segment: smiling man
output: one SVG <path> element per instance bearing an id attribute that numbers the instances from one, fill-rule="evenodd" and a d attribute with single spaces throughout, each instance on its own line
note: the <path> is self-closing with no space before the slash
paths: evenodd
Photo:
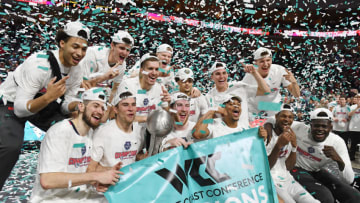
<path id="1" fill-rule="evenodd" d="M 0 167 L 0 190 L 10 172 L 13 166 L 17 161 L 23 141 L 25 120 L 29 120 L 38 127 L 45 131 L 49 128 L 54 121 L 58 121 L 64 118 L 63 114 L 67 114 L 75 109 L 78 102 L 72 102 L 75 100 L 77 91 L 80 86 L 82 79 L 82 71 L 79 63 L 85 55 L 90 34 L 89 29 L 79 22 L 69 22 L 60 30 L 56 34 L 56 39 L 59 49 L 55 50 L 38 52 L 31 55 L 12 73 L 7 78 L 0 86 L 0 129 L 1 133 L 0 156 L 2 163 Z"/>
<path id="2" fill-rule="evenodd" d="M 274 181 L 277 193 L 286 203 L 293 203 L 297 202 L 302 203 L 314 203 L 319 201 L 314 199 L 299 183 L 294 180 L 293 176 L 289 172 L 294 166 L 296 162 L 296 150 L 297 148 L 296 135 L 291 128 L 291 126 L 294 120 L 294 111 L 289 104 L 283 104 L 280 111 L 275 116 L 276 119 L 275 126 L 272 131 L 273 136 L 269 143 L 267 144 L 266 149 L 268 155 L 269 165 L 271 170 L 271 174 Z"/>
<path id="3" fill-rule="evenodd" d="M 143 148 L 144 138 L 140 133 L 142 127 L 136 122 L 134 122 L 136 113 L 136 99 L 130 92 L 126 91 L 127 92 L 120 92 L 113 98 L 113 108 L 116 114 L 116 118 L 100 127 L 94 134 L 94 145 L 91 154 L 91 161 L 87 170 L 90 172 L 96 171 L 99 165 L 103 167 L 112 167 L 121 162 L 123 166 L 133 163 L 137 160 L 139 160 L 142 153 L 141 149 Z"/>
<path id="4" fill-rule="evenodd" d="M 242 112 L 239 121 L 249 123 L 248 110 L 248 98 L 253 97 L 257 95 L 263 95 L 270 92 L 270 90 L 263 79 L 253 65 L 244 65 L 244 71 L 250 73 L 255 78 L 254 81 L 259 85 L 249 85 L 245 83 L 237 81 L 228 82 L 228 75 L 225 63 L 219 62 L 215 62 L 210 69 L 211 79 L 215 82 L 215 87 L 210 90 L 206 95 L 207 100 L 209 109 L 217 110 L 222 104 L 223 98 L 228 94 L 232 94 L 242 98 Z"/>
<path id="5" fill-rule="evenodd" d="M 170 95 L 167 91 L 163 86 L 156 82 L 156 80 L 159 76 L 159 69 L 160 63 L 159 59 L 155 56 L 150 54 L 145 54 L 141 59 L 141 66 L 139 76 L 137 77 L 127 79 L 122 82 L 117 91 L 122 92 L 128 91 L 136 96 L 136 108 L 137 106 L 136 115 L 136 121 L 142 123 L 146 122 L 147 117 L 151 111 L 155 110 L 161 106 L 167 106 L 171 99 Z"/>
<path id="6" fill-rule="evenodd" d="M 94 86 L 96 83 L 100 83 L 104 81 L 112 79 L 113 85 L 112 90 L 112 94 L 115 94 L 118 86 L 122 82 L 126 69 L 126 60 L 129 55 L 131 50 L 134 45 L 134 40 L 130 34 L 125 31 L 120 30 L 111 37 L 111 42 L 110 47 L 97 46 L 89 47 L 87 51 L 86 56 L 83 61 L 84 79 L 90 79 L 93 75 L 97 76 L 89 81 L 90 86 Z M 110 100 L 111 102 L 112 97 L 111 95 Z"/>
<path id="7" fill-rule="evenodd" d="M 196 139 L 204 139 L 204 138 L 208 139 L 222 136 L 233 133 L 242 131 L 250 128 L 248 121 L 245 120 L 241 121 L 240 117 L 242 113 L 242 99 L 235 95 L 228 94 L 224 96 L 222 104 L 225 106 L 221 111 L 209 110 L 196 124 L 193 131 L 193 137 Z M 265 139 L 267 136 L 265 129 L 261 126 L 259 129 L 259 136 Z M 224 117 L 220 118 L 215 118 L 215 113 L 220 113 Z"/>
<path id="8" fill-rule="evenodd" d="M 162 146 L 160 147 L 160 151 L 164 151 L 171 148 L 176 147 L 183 145 L 185 148 L 192 143 L 193 138 L 192 137 L 191 132 L 196 123 L 189 120 L 190 114 L 191 105 L 190 98 L 185 93 L 178 92 L 171 95 L 170 112 L 174 120 L 174 127 L 172 131 L 166 136 L 162 142 Z"/>
<path id="9" fill-rule="evenodd" d="M 175 85 L 174 75 L 174 71 L 170 65 L 172 58 L 174 50 L 173 49 L 169 44 L 162 44 L 157 47 L 156 52 L 156 56 L 160 61 L 159 77 L 157 78 L 157 82 L 167 87 L 174 88 L 176 84 Z M 140 62 L 139 60 L 128 72 L 131 78 L 132 77 L 137 77 L 139 74 L 140 66 Z"/>
<path id="10" fill-rule="evenodd" d="M 281 91 L 281 85 L 287 88 L 294 97 L 298 98 L 300 95 L 300 89 L 295 78 L 294 78 L 293 74 L 282 66 L 272 63 L 272 55 L 271 50 L 266 48 L 260 47 L 253 53 L 254 57 L 255 65 L 257 65 L 257 70 L 266 83 L 269 88 L 272 91 L 265 95 L 256 95 L 256 97 L 249 98 L 249 104 L 250 119 L 252 120 L 258 116 L 266 115 L 267 116 L 271 116 L 275 115 L 276 111 L 264 111 L 258 109 L 258 105 L 260 101 L 279 103 L 281 100 L 280 89 Z M 253 75 L 246 73 L 242 81 L 250 85 L 258 85 Z"/>
<path id="11" fill-rule="evenodd" d="M 187 68 L 182 68 L 177 71 L 175 75 L 175 80 L 177 83 L 179 87 L 179 92 L 181 92 L 185 94 L 190 97 L 192 97 L 190 101 L 190 115 L 189 120 L 195 122 L 197 122 L 201 116 L 205 114 L 208 110 L 207 102 L 205 97 L 201 93 L 199 97 L 193 97 L 194 87 L 193 88 L 194 78 L 193 72 L 191 69 Z"/>
<path id="12" fill-rule="evenodd" d="M 120 176 L 119 166 L 98 172 L 87 173 L 86 170 L 90 160 L 90 152 L 93 142 L 93 130 L 99 126 L 101 118 L 104 114 L 106 100 L 106 96 L 102 90 L 97 88 L 93 88 L 86 91 L 82 94 L 82 102 L 78 104 L 78 114 L 76 118 L 72 119 L 66 119 L 53 125 L 47 132 L 40 149 L 36 180 L 30 200 L 31 203 L 44 202 L 103 202 L 105 198 L 92 190 L 91 183 L 111 184 L 113 185 L 119 180 Z"/>
<path id="13" fill-rule="evenodd" d="M 311 122 L 309 127 L 301 122 L 291 126 L 297 137 L 297 151 L 296 168 L 291 171 L 292 174 L 300 184 L 304 186 L 309 193 L 313 194 L 314 197 L 322 202 L 335 202 L 336 199 L 341 202 L 358 202 L 359 192 L 349 185 L 354 181 L 354 174 L 351 163 L 345 143 L 341 137 L 331 132 L 333 116 L 329 110 L 324 108 L 319 108 L 310 113 Z M 323 168 L 325 165 L 333 162 L 336 163 L 339 169 L 339 174 L 341 179 L 338 178 L 324 169 Z"/>

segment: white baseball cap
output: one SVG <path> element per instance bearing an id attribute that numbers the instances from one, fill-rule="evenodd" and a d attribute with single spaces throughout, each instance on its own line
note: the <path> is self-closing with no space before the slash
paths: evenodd
<path id="1" fill-rule="evenodd" d="M 227 94 L 223 97 L 222 104 L 223 104 L 227 102 L 232 100 L 232 98 L 236 98 L 237 99 L 241 102 L 242 102 L 241 96 L 240 98 L 239 96 L 232 94 Z"/>
<path id="2" fill-rule="evenodd" d="M 294 115 L 295 113 L 295 112 L 293 108 L 292 109 L 291 105 L 287 104 L 282 104 L 280 108 L 280 109 L 279 113 L 280 112 L 284 110 L 286 110 L 292 112 Z"/>
<path id="3" fill-rule="evenodd" d="M 68 35 L 72 37 L 77 37 L 83 39 L 87 41 L 89 39 L 90 35 L 90 30 L 84 25 L 78 21 L 73 21 L 75 22 L 70 22 L 65 25 L 63 31 Z M 86 36 L 82 36 L 81 31 L 84 31 Z"/>
<path id="4" fill-rule="evenodd" d="M 211 74 L 216 71 L 219 70 L 223 69 L 226 70 L 226 64 L 222 62 L 218 62 L 216 61 L 211 67 L 209 71 L 210 73 Z"/>
<path id="5" fill-rule="evenodd" d="M 181 68 L 183 69 L 179 69 L 175 74 L 175 79 L 178 79 L 184 82 L 186 82 L 186 80 L 190 78 L 190 79 L 194 80 L 193 73 L 193 71 L 191 69 L 187 68 Z"/>
<path id="6" fill-rule="evenodd" d="M 161 45 L 157 47 L 156 53 L 165 52 L 170 53 L 172 56 L 173 52 L 173 49 L 170 45 L 166 44 L 161 44 Z"/>
<path id="7" fill-rule="evenodd" d="M 177 101 L 181 100 L 185 100 L 190 101 L 190 97 L 189 97 L 185 94 L 181 92 L 175 92 L 177 93 L 173 93 L 171 96 L 171 100 L 170 105 L 176 102 Z"/>
<path id="8" fill-rule="evenodd" d="M 146 53 L 148 54 L 145 54 L 141 57 L 140 62 L 140 68 L 142 64 L 142 63 L 147 60 L 151 58 L 158 59 L 156 60 L 160 61 L 155 55 L 151 53 Z"/>
<path id="9" fill-rule="evenodd" d="M 271 50 L 263 47 L 258 48 L 253 54 L 254 56 L 254 60 L 257 60 L 265 57 L 269 57 L 272 58 L 272 55 Z"/>
<path id="10" fill-rule="evenodd" d="M 134 40 L 132 36 L 127 32 L 122 30 L 119 30 L 118 32 L 114 34 L 111 38 L 113 42 L 117 43 L 128 44 L 132 46 L 134 45 Z"/>
<path id="11" fill-rule="evenodd" d="M 129 91 L 121 91 L 123 92 L 117 91 L 112 101 L 112 105 L 115 106 L 120 102 L 123 100 L 127 99 L 128 98 L 135 98 L 136 100 L 136 96 L 135 96 Z"/>
<path id="12" fill-rule="evenodd" d="M 319 119 L 328 120 L 332 121 L 333 120 L 333 116 L 332 112 L 329 112 L 331 111 L 325 108 L 318 108 L 314 110 L 315 111 L 310 112 L 310 120 Z M 319 116 L 320 113 L 325 113 L 326 115 L 327 116 L 323 115 L 325 116 Z"/>
<path id="13" fill-rule="evenodd" d="M 103 89 L 104 88 L 94 87 L 92 88 L 87 90 L 83 93 L 82 94 L 82 101 L 97 101 L 104 102 L 105 106 L 106 104 L 107 98 L 105 93 Z"/>

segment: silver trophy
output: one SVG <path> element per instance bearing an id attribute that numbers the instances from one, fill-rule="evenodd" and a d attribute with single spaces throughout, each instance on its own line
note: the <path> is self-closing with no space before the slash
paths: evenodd
<path id="1" fill-rule="evenodd" d="M 173 128 L 174 121 L 170 114 L 166 111 L 162 109 L 160 109 L 151 112 L 147 119 L 147 129 L 151 135 L 150 142 L 149 151 L 149 155 L 153 155 L 158 153 L 161 143 L 165 136 L 171 132 Z"/>

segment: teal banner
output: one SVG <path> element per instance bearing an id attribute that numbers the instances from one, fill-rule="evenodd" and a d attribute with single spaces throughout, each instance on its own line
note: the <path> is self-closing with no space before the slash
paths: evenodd
<path id="1" fill-rule="evenodd" d="M 158 202 L 175 203 L 203 202 L 214 203 L 268 203 L 278 202 L 274 185 L 272 181 L 263 139 L 258 137 L 258 128 L 253 128 L 248 130 L 192 144 L 186 149 L 179 147 L 156 155 L 127 166 L 120 170 L 126 174 L 121 176 L 120 180 L 115 186 L 111 186 L 105 195 L 110 203 Z"/>

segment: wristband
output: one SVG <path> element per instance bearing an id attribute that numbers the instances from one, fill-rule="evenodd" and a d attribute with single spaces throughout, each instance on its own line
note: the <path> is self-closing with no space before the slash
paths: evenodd
<path id="1" fill-rule="evenodd" d="M 297 150 L 297 145 L 296 147 L 292 147 L 291 152 L 296 152 Z"/>
<path id="2" fill-rule="evenodd" d="M 72 182 L 71 178 L 68 182 L 68 188 L 69 190 L 72 186 Z"/>

